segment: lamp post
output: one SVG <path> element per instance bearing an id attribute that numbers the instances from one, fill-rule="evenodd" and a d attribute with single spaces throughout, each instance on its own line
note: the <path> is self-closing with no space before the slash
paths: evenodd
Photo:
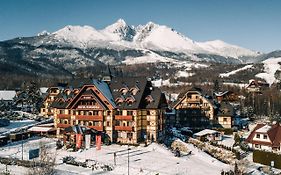
<path id="1" fill-rule="evenodd" d="M 130 133 L 128 136 L 128 175 L 129 175 L 129 150 L 130 150 L 129 146 L 129 142 L 130 142 L 132 137 Z"/>
<path id="2" fill-rule="evenodd" d="M 23 159 L 23 129 L 21 132 L 21 140 L 22 138 L 21 143 L 21 147 L 22 151 L 21 149 L 22 155 L 22 161 Z"/>

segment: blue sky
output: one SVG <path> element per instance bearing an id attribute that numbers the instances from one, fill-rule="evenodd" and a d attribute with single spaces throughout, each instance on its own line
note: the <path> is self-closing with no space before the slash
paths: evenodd
<path id="1" fill-rule="evenodd" d="M 20 36 L 32 36 L 44 30 L 53 32 L 67 25 L 90 25 L 98 29 L 100 29 L 116 21 L 117 19 L 122 18 L 130 25 L 146 24 L 149 20 L 159 24 L 166 25 L 175 29 L 186 36 L 196 41 L 203 41 L 219 39 L 229 43 L 255 50 L 265 52 L 281 49 L 281 1 L 277 0 L 138 0 L 83 0 L 0 0 L 0 41 Z"/>

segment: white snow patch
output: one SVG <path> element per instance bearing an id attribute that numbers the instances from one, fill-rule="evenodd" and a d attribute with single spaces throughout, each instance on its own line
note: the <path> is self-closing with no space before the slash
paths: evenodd
<path id="1" fill-rule="evenodd" d="M 278 63 L 281 63 L 281 57 L 277 57 L 279 58 L 270 58 L 266 60 L 265 60 L 261 63 L 265 64 L 263 65 L 264 69 L 264 72 L 262 73 L 257 74 L 256 77 L 263 78 L 261 79 L 267 80 L 265 81 L 271 85 L 274 83 L 278 82 L 280 80 L 276 80 L 275 75 L 276 71 L 279 70 L 280 70 L 280 64 Z"/>
<path id="2" fill-rule="evenodd" d="M 16 91 L 12 90 L 0 90 L 0 100 L 10 101 L 14 100 L 13 99 L 16 95 Z"/>
<path id="3" fill-rule="evenodd" d="M 224 77 L 229 77 L 231 75 L 236 74 L 236 73 L 241 71 L 244 70 L 249 69 L 253 67 L 253 65 L 247 65 L 243 67 L 236 70 L 230 71 L 232 72 L 224 73 L 220 74 L 219 76 L 223 78 Z"/>
<path id="4" fill-rule="evenodd" d="M 184 71 L 178 71 L 175 75 L 178 77 L 189 77 L 194 75 L 195 73 L 188 72 Z"/>

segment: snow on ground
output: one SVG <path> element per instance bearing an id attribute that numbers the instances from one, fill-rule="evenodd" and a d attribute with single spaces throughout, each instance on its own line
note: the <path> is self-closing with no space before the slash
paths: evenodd
<path id="1" fill-rule="evenodd" d="M 154 175 L 158 173 L 165 175 L 182 174 L 196 175 L 205 174 L 220 174 L 221 170 L 227 170 L 231 168 L 230 166 L 221 162 L 190 144 L 185 143 L 189 150 L 192 151 L 192 154 L 180 157 L 174 157 L 173 153 L 165 147 L 158 144 L 154 143 L 146 147 L 138 146 L 139 147 L 130 146 L 129 157 L 129 168 L 130 174 L 138 175 L 142 175 L 146 174 L 150 175 Z M 64 150 L 56 151 L 56 156 L 57 164 L 56 169 L 65 174 L 99 174 L 120 175 L 127 174 L 128 162 L 128 146 L 124 145 L 122 146 L 114 144 L 109 146 L 102 146 L 102 149 L 98 151 L 94 148 L 87 150 L 75 152 L 71 152 Z M 62 163 L 62 158 L 69 155 L 76 157 L 76 160 L 85 161 L 86 159 L 95 160 L 101 163 L 111 165 L 114 167 L 113 171 L 108 172 L 92 171 L 92 169 L 73 166 Z M 54 145 L 56 140 L 45 138 L 39 139 L 32 139 L 24 142 L 24 151 L 26 152 L 32 148 L 36 148 L 41 145 L 49 144 L 52 151 L 49 152 L 55 151 Z M 21 142 L 16 142 L 11 145 L 2 147 L 0 152 L 0 156 L 21 158 Z M 117 155 L 116 160 L 117 164 L 115 166 L 113 156 L 115 151 Z M 22 168 L 23 170 L 18 173 L 17 171 L 13 171 L 14 174 L 22 174 L 26 169 Z M 3 170 L 4 165 L 0 165 L 0 169 Z M 12 168 L 11 166 L 7 168 Z"/>
<path id="2" fill-rule="evenodd" d="M 192 151 L 192 155 L 179 158 L 175 157 L 171 152 L 164 147 L 160 145 L 156 144 L 152 144 L 147 147 L 136 147 L 130 146 L 129 158 L 130 162 L 129 165 L 131 174 L 154 174 L 158 173 L 166 175 L 175 174 L 187 174 L 191 175 L 210 174 L 219 174 L 222 169 L 230 169 L 229 165 L 223 163 L 219 161 L 202 151 L 196 148 L 189 144 L 187 144 L 188 148 Z M 74 152 L 70 153 L 66 151 L 62 151 L 59 156 L 71 154 L 81 160 L 89 159 L 93 159 L 103 163 L 107 163 L 113 165 L 113 153 L 117 151 L 117 164 L 113 171 L 106 173 L 117 175 L 127 174 L 127 165 L 128 157 L 127 146 L 113 145 L 108 146 L 102 146 L 101 150 L 97 152 L 94 148 L 81 152 L 82 153 Z M 62 165 L 62 169 L 66 165 Z M 91 170 L 87 171 L 91 173 Z"/>
<path id="3" fill-rule="evenodd" d="M 177 77 L 189 77 L 194 75 L 195 73 L 188 72 L 184 71 L 179 71 L 174 75 Z"/>
<path id="4" fill-rule="evenodd" d="M 243 67 L 232 71 L 227 73 L 221 73 L 219 76 L 223 78 L 224 77 L 229 77 L 231 75 L 236 74 L 236 73 L 241 71 L 244 70 L 249 69 L 253 67 L 253 65 L 247 65 Z"/>
<path id="5" fill-rule="evenodd" d="M 231 83 L 223 82 L 223 85 L 232 86 L 236 86 L 240 88 L 241 89 L 247 86 L 249 84 L 243 83 Z"/>
<path id="6" fill-rule="evenodd" d="M 155 53 L 151 52 L 150 53 L 144 56 L 132 58 L 133 57 L 126 57 L 126 59 L 121 62 L 128 65 L 135 64 L 149 63 L 166 62 L 175 62 L 175 60 L 170 58 L 164 57 L 161 56 Z"/>
<path id="7" fill-rule="evenodd" d="M 266 82 L 270 84 L 270 85 L 276 82 L 277 81 L 275 77 L 275 74 L 277 70 L 280 70 L 280 64 L 278 63 L 281 63 L 281 57 L 277 58 L 271 58 L 267 59 L 262 62 L 264 65 L 263 64 L 264 70 L 264 72 L 262 73 L 257 74 L 256 77 L 258 77 L 266 80 Z"/>
<path id="8" fill-rule="evenodd" d="M 161 79 L 156 80 L 152 81 L 152 83 L 154 87 L 169 86 L 170 84 L 170 79 L 165 80 Z"/>
<path id="9" fill-rule="evenodd" d="M 28 126 L 28 125 L 36 123 L 36 121 L 32 120 L 17 120 L 15 121 L 10 121 L 10 125 L 9 126 L 1 127 L 0 128 L 0 133 L 3 133 L 9 131 L 13 131 L 19 128 L 24 126 Z"/>
<path id="10" fill-rule="evenodd" d="M 234 144 L 235 143 L 233 135 L 224 135 L 223 137 L 223 141 L 222 139 L 221 144 L 228 147 L 232 147 Z"/>
<path id="11" fill-rule="evenodd" d="M 12 101 L 13 99 L 16 95 L 16 91 L 12 90 L 0 90 L 0 100 L 5 100 Z"/>

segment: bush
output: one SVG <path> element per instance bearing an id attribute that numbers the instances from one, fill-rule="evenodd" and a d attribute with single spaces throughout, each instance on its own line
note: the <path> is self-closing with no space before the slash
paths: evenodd
<path id="1" fill-rule="evenodd" d="M 281 156 L 280 154 L 272 153 L 274 152 L 269 152 L 258 150 L 254 150 L 253 155 L 253 161 L 257 163 L 259 163 L 270 166 L 271 165 L 271 161 L 274 161 L 274 167 L 280 169 L 281 169 Z"/>

